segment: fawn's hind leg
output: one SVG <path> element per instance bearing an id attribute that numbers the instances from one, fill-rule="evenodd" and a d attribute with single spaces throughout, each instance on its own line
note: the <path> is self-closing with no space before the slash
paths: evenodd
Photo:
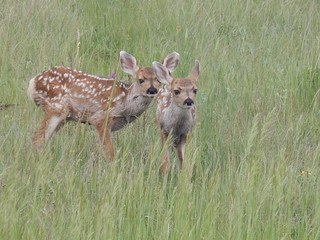
<path id="1" fill-rule="evenodd" d="M 52 111 L 50 114 L 46 113 L 45 114 L 39 128 L 36 131 L 33 138 L 33 142 L 38 149 L 39 149 L 43 146 L 44 142 L 46 142 L 51 138 L 52 134 L 56 131 L 64 124 L 64 120 L 66 119 L 66 114 L 65 114 L 57 112 L 52 113 Z"/>

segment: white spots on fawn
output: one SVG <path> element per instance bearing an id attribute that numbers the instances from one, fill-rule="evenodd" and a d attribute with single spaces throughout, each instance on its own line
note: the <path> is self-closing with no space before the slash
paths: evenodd
<path id="1" fill-rule="evenodd" d="M 95 105 L 97 105 L 101 106 L 101 103 L 94 99 L 90 98 L 89 101 L 91 103 Z"/>
<path id="2" fill-rule="evenodd" d="M 158 106 L 162 106 L 162 111 L 160 107 L 157 108 L 157 112 L 158 114 L 161 110 L 162 113 L 166 111 L 167 108 L 171 102 L 172 96 L 171 92 L 169 90 L 166 85 L 162 85 L 164 86 L 159 90 L 159 93 L 157 101 Z"/>
<path id="3" fill-rule="evenodd" d="M 59 103 L 53 103 L 53 108 L 58 109 L 62 109 L 63 107 L 63 105 Z"/>
<path id="4" fill-rule="evenodd" d="M 120 87 L 122 88 L 126 88 L 126 85 L 122 82 L 120 82 Z"/>
<path id="5" fill-rule="evenodd" d="M 62 96 L 62 93 L 59 93 L 58 96 L 56 96 L 50 99 L 47 99 L 54 103 L 51 104 L 56 104 L 58 103 L 54 101 L 59 101 L 61 104 L 61 102 L 64 98 L 64 96 Z"/>
<path id="6" fill-rule="evenodd" d="M 105 99 L 103 98 L 99 101 L 102 103 L 109 101 L 109 98 Z"/>
<path id="7" fill-rule="evenodd" d="M 125 91 L 121 92 L 121 94 L 114 98 L 112 102 L 115 102 L 119 100 L 125 96 L 125 92 L 123 92 Z"/>
<path id="8" fill-rule="evenodd" d="M 76 85 L 82 88 L 85 88 L 86 86 L 87 85 L 83 82 L 79 82 L 81 83 L 76 83 Z"/>
<path id="9" fill-rule="evenodd" d="M 102 103 L 109 101 L 109 98 L 101 97 L 102 94 L 112 89 L 112 86 L 101 81 L 104 80 L 110 80 L 108 79 L 86 74 L 80 71 L 73 69 L 61 67 L 54 67 L 54 68 L 37 75 L 34 79 L 30 81 L 28 92 L 29 97 L 42 105 L 47 104 L 51 108 L 61 109 L 65 103 L 69 102 L 68 98 L 86 99 L 86 102 L 92 98 L 99 98 L 95 100 L 91 100 L 93 104 Z M 124 93 L 119 96 L 115 96 L 115 101 L 122 98 Z M 80 87 L 78 91 L 75 86 Z M 47 97 L 49 92 L 49 97 Z M 77 73 L 77 75 L 73 74 Z"/>
<path id="10" fill-rule="evenodd" d="M 86 98 L 86 95 L 80 94 L 79 95 L 76 91 L 75 93 L 73 93 L 72 97 L 79 98 Z"/>
<path id="11" fill-rule="evenodd" d="M 35 93 L 39 95 L 43 95 L 45 98 L 47 95 L 47 91 L 39 90 L 40 91 L 35 91 Z"/>

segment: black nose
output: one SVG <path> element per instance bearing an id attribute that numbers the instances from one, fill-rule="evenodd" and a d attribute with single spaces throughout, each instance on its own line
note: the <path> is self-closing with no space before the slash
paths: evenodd
<path id="1" fill-rule="evenodd" d="M 184 105 L 188 106 L 192 106 L 194 102 L 193 101 L 192 99 L 188 98 L 184 101 Z"/>
<path id="2" fill-rule="evenodd" d="M 155 87 L 151 87 L 147 90 L 147 94 L 157 94 L 157 89 Z"/>

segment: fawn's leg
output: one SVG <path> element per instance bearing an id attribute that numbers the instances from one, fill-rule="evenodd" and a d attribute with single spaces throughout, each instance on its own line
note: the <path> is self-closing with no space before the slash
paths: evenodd
<path id="1" fill-rule="evenodd" d="M 161 160 L 161 169 L 162 173 L 167 173 L 169 169 L 170 163 L 170 149 L 172 148 L 168 148 L 163 156 Z M 160 130 L 162 144 L 162 148 L 163 148 L 168 137 L 168 134 L 166 133 L 162 130 Z"/>
<path id="2" fill-rule="evenodd" d="M 180 162 L 180 167 L 181 169 L 184 158 L 185 145 L 186 141 L 186 135 L 182 135 L 181 137 L 180 135 L 180 139 L 179 143 L 176 148 L 177 150 L 178 157 Z"/>
<path id="3" fill-rule="evenodd" d="M 39 128 L 37 129 L 33 138 L 33 142 L 38 149 L 39 149 L 43 146 L 44 142 L 46 142 L 51 138 L 52 134 L 56 131 L 64 124 L 64 120 L 66 119 L 66 115 L 62 113 L 56 112 L 51 112 L 50 114 L 45 112 L 45 114 Z"/>
<path id="4" fill-rule="evenodd" d="M 105 119 L 98 121 L 97 123 L 96 121 L 90 122 L 96 129 L 98 133 L 100 140 L 104 156 L 107 160 L 114 160 L 114 154 L 113 145 L 111 139 L 111 129 L 110 124 L 106 123 L 105 124 Z"/>

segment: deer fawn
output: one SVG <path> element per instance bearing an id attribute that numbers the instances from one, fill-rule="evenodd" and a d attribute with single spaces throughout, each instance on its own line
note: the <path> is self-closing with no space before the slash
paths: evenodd
<path id="1" fill-rule="evenodd" d="M 146 110 L 148 106 L 157 93 L 160 86 L 152 67 L 139 67 L 134 57 L 124 51 L 120 51 L 120 58 L 122 70 L 135 78 L 135 82 L 131 85 L 126 84 L 120 81 L 91 75 L 80 71 L 64 67 L 55 67 L 38 75 L 29 81 L 28 95 L 37 105 L 41 105 L 44 115 L 43 119 L 33 138 L 34 145 L 39 148 L 68 120 L 78 121 L 82 123 L 88 123 L 94 126 L 98 133 L 102 147 L 103 152 L 106 158 L 114 159 L 114 154 L 113 145 L 111 141 L 111 132 L 116 131 L 122 128 L 127 124 L 133 121 Z M 179 55 L 174 52 L 166 57 L 163 64 L 172 71 L 177 67 L 179 60 Z"/>
<path id="2" fill-rule="evenodd" d="M 157 77 L 160 82 L 165 83 L 159 91 L 157 102 L 157 110 L 156 112 L 158 125 L 161 133 L 162 147 L 164 145 L 170 133 L 172 134 L 173 145 L 177 150 L 181 168 L 184 157 L 184 152 L 187 134 L 192 129 L 195 124 L 195 110 L 194 99 L 197 92 L 196 83 L 199 74 L 200 66 L 199 62 L 197 59 L 193 68 L 188 77 L 184 78 L 174 78 L 166 67 L 157 62 L 153 62 L 153 66 Z M 161 164 L 161 168 L 162 172 L 167 172 L 170 161 L 170 150 L 168 149 L 162 159 Z"/>

